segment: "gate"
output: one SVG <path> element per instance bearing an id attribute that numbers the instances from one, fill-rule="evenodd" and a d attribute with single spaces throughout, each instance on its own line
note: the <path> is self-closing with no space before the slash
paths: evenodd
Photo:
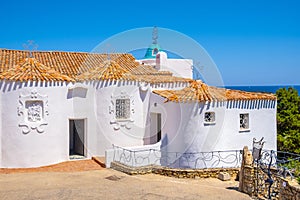
<path id="1" fill-rule="evenodd" d="M 278 199 L 280 190 L 280 178 L 289 178 L 293 179 L 295 170 L 287 167 L 291 162 L 295 161 L 299 161 L 300 155 L 295 154 L 291 153 L 278 151 L 268 150 L 262 150 L 264 142 L 263 141 L 263 137 L 260 141 L 256 141 L 254 137 L 253 144 L 253 149 L 254 173 L 255 177 L 254 182 L 254 195 L 261 199 Z"/>
<path id="2" fill-rule="evenodd" d="M 255 175 L 255 182 L 254 180 L 255 188 L 255 193 L 257 197 L 259 197 L 269 199 L 273 199 L 277 197 L 278 197 L 279 190 L 278 183 L 279 185 L 278 177 L 278 171 L 276 163 L 276 156 L 275 152 L 272 150 L 270 151 L 263 151 L 261 155 L 261 158 L 255 161 L 254 165 Z"/>

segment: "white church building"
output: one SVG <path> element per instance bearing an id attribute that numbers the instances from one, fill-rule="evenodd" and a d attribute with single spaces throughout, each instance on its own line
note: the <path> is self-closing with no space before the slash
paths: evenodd
<path id="1" fill-rule="evenodd" d="M 192 61 L 184 61 L 187 65 L 174 64 L 174 60 L 168 59 L 166 53 L 159 51 L 154 51 L 155 57 L 137 61 L 131 54 L 107 54 L 46 51 L 34 51 L 29 55 L 28 51 L 0 49 L 0 168 L 23 168 L 44 166 L 70 160 L 71 156 L 78 155 L 88 159 L 94 156 L 105 156 L 105 152 L 115 145 L 126 148 L 151 146 L 159 143 L 163 138 L 167 138 L 164 145 L 165 152 L 204 152 L 224 150 L 241 149 L 246 145 L 251 146 L 253 138 L 265 138 L 265 148 L 276 150 L 276 98 L 273 94 L 257 93 L 232 90 L 209 86 L 199 80 L 192 80 Z M 179 75 L 182 70 L 182 76 L 178 77 L 172 70 L 165 71 L 165 64 Z"/>
<path id="2" fill-rule="evenodd" d="M 157 42 L 158 41 L 154 39 L 152 44 L 151 44 L 147 50 L 145 55 L 144 58 L 138 61 L 142 64 L 153 66 L 152 67 L 157 70 L 160 71 L 166 70 L 172 72 L 173 76 L 178 76 L 186 78 L 193 78 L 193 61 L 192 59 L 172 58 L 168 58 L 168 57 L 167 53 L 163 51 L 163 50 Z"/>

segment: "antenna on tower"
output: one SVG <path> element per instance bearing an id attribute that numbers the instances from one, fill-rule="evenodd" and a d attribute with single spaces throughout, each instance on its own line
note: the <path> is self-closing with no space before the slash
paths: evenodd
<path id="1" fill-rule="evenodd" d="M 28 40 L 26 44 L 25 42 L 23 45 L 23 48 L 28 51 L 28 57 L 31 58 L 33 57 L 33 54 L 32 53 L 37 50 L 38 46 L 38 44 L 37 44 L 32 40 Z"/>
<path id="2" fill-rule="evenodd" d="M 151 43 L 156 44 L 157 44 L 158 34 L 158 30 L 156 26 L 154 26 L 152 34 L 152 38 L 153 42 Z"/>

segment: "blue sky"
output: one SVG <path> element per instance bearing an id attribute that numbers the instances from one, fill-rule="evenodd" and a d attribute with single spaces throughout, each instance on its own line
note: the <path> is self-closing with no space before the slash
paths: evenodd
<path id="1" fill-rule="evenodd" d="M 22 45 L 28 40 L 34 40 L 39 46 L 38 50 L 84 51 L 89 52 L 102 41 L 120 32 L 136 28 L 156 26 L 175 30 L 187 35 L 195 40 L 204 47 L 217 65 L 226 85 L 259 85 L 300 84 L 300 3 L 296 1 L 259 0 L 223 1 L 120 1 L 61 1 L 54 0 L 48 1 L 17 1 L 5 1 L 1 2 L 0 20 L 2 24 L 0 34 L 0 48 L 15 49 L 24 49 Z M 148 43 L 152 43 L 150 35 Z"/>

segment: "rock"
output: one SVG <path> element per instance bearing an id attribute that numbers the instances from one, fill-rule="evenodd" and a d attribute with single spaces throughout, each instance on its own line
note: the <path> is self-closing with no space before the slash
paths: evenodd
<path id="1" fill-rule="evenodd" d="M 227 181 L 231 179 L 230 175 L 228 174 L 230 173 L 224 172 L 220 172 L 218 176 L 219 179 L 223 181 Z"/>

